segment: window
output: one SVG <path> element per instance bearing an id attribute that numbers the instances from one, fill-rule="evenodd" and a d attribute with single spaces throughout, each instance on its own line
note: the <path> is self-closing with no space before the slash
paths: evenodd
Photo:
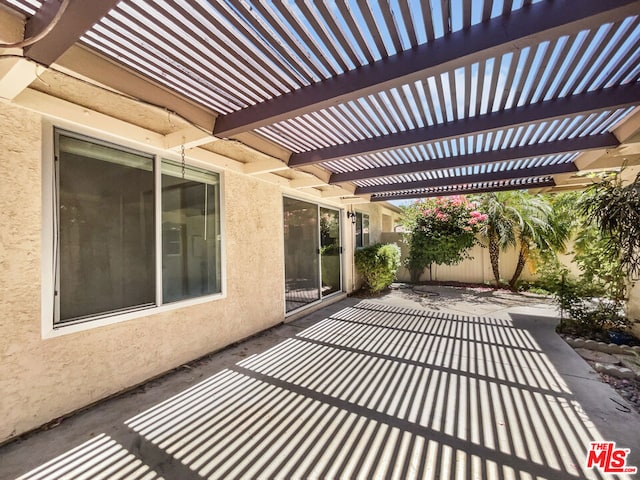
<path id="1" fill-rule="evenodd" d="M 189 167 L 185 168 L 183 177 L 181 166 L 145 153 L 135 151 L 61 131 L 55 130 L 56 161 L 55 170 L 54 260 L 54 324 L 60 325 L 142 309 L 180 300 L 221 292 L 219 194 L 219 178 L 217 174 Z M 156 245 L 162 245 L 161 252 L 157 252 Z"/>
<path id="2" fill-rule="evenodd" d="M 218 176 L 212 173 L 192 168 L 185 169 L 185 174 L 183 179 L 180 165 L 167 161 L 162 161 L 162 232 L 163 244 L 162 263 L 163 301 L 166 303 L 220 292 L 220 277 L 219 210 Z"/>
<path id="3" fill-rule="evenodd" d="M 355 247 L 358 248 L 368 246 L 370 242 L 369 235 L 369 215 L 357 212 L 356 211 L 355 236 Z"/>

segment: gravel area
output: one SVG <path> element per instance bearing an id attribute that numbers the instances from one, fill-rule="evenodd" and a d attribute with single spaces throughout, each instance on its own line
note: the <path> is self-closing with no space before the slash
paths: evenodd
<path id="1" fill-rule="evenodd" d="M 618 378 L 604 374 L 600 374 L 602 380 L 612 386 L 621 396 L 627 400 L 638 413 L 640 413 L 640 381 L 632 379 L 630 380 Z"/>

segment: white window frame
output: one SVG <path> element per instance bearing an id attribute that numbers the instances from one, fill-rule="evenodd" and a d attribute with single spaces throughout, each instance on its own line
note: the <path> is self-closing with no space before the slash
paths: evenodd
<path id="1" fill-rule="evenodd" d="M 41 238 L 41 334 L 43 339 L 52 338 L 166 312 L 223 299 L 227 297 L 225 207 L 224 203 L 225 193 L 224 172 L 219 170 L 204 162 L 186 157 L 186 165 L 206 170 L 219 175 L 220 258 L 221 266 L 221 291 L 218 293 L 162 304 L 162 254 L 162 231 L 161 184 L 162 176 L 161 165 L 162 159 L 181 162 L 180 156 L 174 152 L 156 149 L 96 130 L 80 127 L 76 124 L 62 121 L 45 119 L 42 123 L 42 141 L 41 164 L 42 193 L 41 202 L 42 211 Z M 54 269 L 54 261 L 57 247 L 55 243 L 55 223 L 58 213 L 56 199 L 57 187 L 54 185 L 55 128 L 75 134 L 126 149 L 131 149 L 154 156 L 154 175 L 155 225 L 156 305 L 129 310 L 123 313 L 99 314 L 76 322 L 54 325 L 56 315 L 54 298 L 56 273 Z"/>

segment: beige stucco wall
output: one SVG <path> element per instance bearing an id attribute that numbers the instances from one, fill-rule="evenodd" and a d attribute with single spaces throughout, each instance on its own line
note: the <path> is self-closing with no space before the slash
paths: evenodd
<path id="1" fill-rule="evenodd" d="M 627 305 L 627 314 L 632 323 L 632 333 L 640 339 L 640 280 L 635 280 L 630 282 L 629 289 L 629 297 Z"/>
<path id="2" fill-rule="evenodd" d="M 400 217 L 399 213 L 387 207 L 385 203 L 371 203 L 367 204 L 356 205 L 354 208 L 355 211 L 369 214 L 370 220 L 370 243 L 374 243 L 381 242 L 381 233 L 392 232 L 394 225 L 398 223 Z"/>
<path id="3" fill-rule="evenodd" d="M 41 270 L 41 116 L 0 102 L 0 292 L 0 419 L 0 442 L 89 404 L 282 321 L 284 309 L 282 229 L 282 192 L 278 186 L 232 172 L 224 172 L 224 220 L 226 255 L 227 297 L 214 301 L 45 340 L 41 339 L 41 309 L 40 300 Z"/>

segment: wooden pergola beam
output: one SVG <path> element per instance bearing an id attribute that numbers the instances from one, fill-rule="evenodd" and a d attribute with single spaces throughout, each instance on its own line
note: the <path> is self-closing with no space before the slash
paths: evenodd
<path id="1" fill-rule="evenodd" d="M 548 0 L 528 5 L 506 16 L 500 16 L 467 29 L 463 29 L 414 48 L 346 72 L 336 77 L 321 81 L 275 98 L 224 116 L 217 121 L 213 132 L 215 136 L 228 137 L 241 132 L 252 130 L 302 115 L 317 111 L 396 86 L 420 80 L 488 58 L 498 58 L 505 53 L 518 50 L 528 45 L 574 33 L 636 14 L 640 9 L 638 0 L 581 0 L 578 5 L 572 0 Z"/>
<path id="2" fill-rule="evenodd" d="M 429 171 L 439 169 L 494 163 L 504 161 L 529 158 L 581 151 L 601 150 L 611 148 L 615 148 L 620 144 L 614 134 L 606 133 L 601 135 L 594 135 L 521 146 L 512 148 L 433 159 L 423 161 L 368 169 L 342 173 L 335 173 L 331 175 L 329 183 L 332 184 L 384 177 L 389 177 Z"/>
<path id="3" fill-rule="evenodd" d="M 37 62 L 48 66 L 53 63 L 82 37 L 93 25 L 99 21 L 117 4 L 119 0 L 69 0 L 69 4 L 58 22 L 50 33 L 40 41 L 24 49 L 25 56 Z M 45 0 L 42 6 L 33 17 L 28 20 L 25 26 L 25 39 L 33 36 L 44 30 L 51 22 L 61 6 L 62 0 Z"/>
<path id="4" fill-rule="evenodd" d="M 587 114 L 607 109 L 616 109 L 631 106 L 640 103 L 640 87 L 635 82 L 628 85 L 575 95 L 563 98 L 486 114 L 445 123 L 362 140 L 294 154 L 290 158 L 289 165 L 293 167 L 319 163 L 382 151 L 464 136 L 517 127 L 523 125 L 581 114 Z"/>
<path id="5" fill-rule="evenodd" d="M 429 188 L 434 188 L 446 186 L 457 185 L 505 180 L 511 180 L 523 178 L 541 177 L 556 174 L 572 172 L 578 171 L 577 167 L 571 162 L 537 167 L 533 167 L 467 175 L 438 178 L 412 182 L 394 183 L 363 187 L 356 188 L 354 195 L 379 193 Z"/>
<path id="6" fill-rule="evenodd" d="M 462 185 L 456 188 L 441 191 L 425 192 L 419 192 L 394 195 L 372 195 L 369 201 L 375 202 L 395 200 L 427 198 L 440 196 L 461 195 L 502 191 L 509 191 L 536 188 L 553 187 L 556 185 L 554 179 L 533 182 L 530 184 L 510 185 L 487 187 L 480 187 L 476 188 Z"/>

